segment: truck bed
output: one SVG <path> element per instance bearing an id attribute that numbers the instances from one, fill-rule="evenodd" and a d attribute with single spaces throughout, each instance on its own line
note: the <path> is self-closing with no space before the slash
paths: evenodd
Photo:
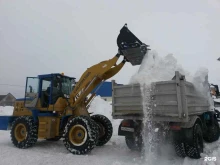
<path id="1" fill-rule="evenodd" d="M 193 84 L 186 81 L 184 76 L 177 71 L 176 71 L 173 79 L 169 81 L 163 81 L 152 83 L 151 100 L 149 105 L 152 109 L 153 121 L 162 121 L 185 122 L 189 122 L 189 116 L 194 115 L 198 115 L 208 111 L 209 107 L 209 103 L 207 99 L 197 92 L 196 91 Z M 143 99 L 140 87 L 140 84 L 128 85 L 117 85 L 113 79 L 112 84 L 112 111 L 113 109 L 112 115 L 114 119 L 143 119 Z"/>

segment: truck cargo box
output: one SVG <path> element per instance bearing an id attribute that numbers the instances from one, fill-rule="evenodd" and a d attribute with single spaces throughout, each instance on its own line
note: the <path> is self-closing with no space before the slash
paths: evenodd
<path id="1" fill-rule="evenodd" d="M 152 109 L 153 119 L 155 121 L 162 121 L 185 122 L 189 122 L 189 116 L 194 115 L 199 115 L 209 110 L 209 104 L 208 99 L 203 96 L 202 94 L 197 92 L 193 84 L 185 80 L 185 76 L 181 75 L 177 70 L 172 80 L 168 81 L 164 81 L 156 82 L 151 84 L 153 87 L 151 93 L 151 100 L 149 105 Z M 112 111 L 113 109 L 112 115 L 114 119 L 143 119 L 143 100 L 141 91 L 140 84 L 128 85 L 117 85 L 113 79 L 112 84 Z"/>

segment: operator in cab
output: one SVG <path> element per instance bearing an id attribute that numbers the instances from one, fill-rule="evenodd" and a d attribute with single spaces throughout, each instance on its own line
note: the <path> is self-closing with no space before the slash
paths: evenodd
<path id="1" fill-rule="evenodd" d="M 51 93 L 51 98 L 52 104 L 56 103 L 57 99 L 60 97 L 62 97 L 62 92 L 59 82 L 56 80 L 54 80 L 52 84 L 53 84 L 52 88 L 50 83 L 50 85 L 48 88 L 47 87 L 46 94 L 49 100 L 49 98 Z"/>

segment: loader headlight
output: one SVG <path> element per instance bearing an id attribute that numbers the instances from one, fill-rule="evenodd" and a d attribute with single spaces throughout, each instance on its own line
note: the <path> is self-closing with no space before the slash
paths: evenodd
<path id="1" fill-rule="evenodd" d="M 69 99 L 70 97 L 70 95 L 64 94 L 64 97 Z"/>

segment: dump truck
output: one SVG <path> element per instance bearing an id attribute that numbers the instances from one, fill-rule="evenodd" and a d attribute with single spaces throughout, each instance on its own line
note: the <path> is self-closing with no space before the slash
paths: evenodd
<path id="1" fill-rule="evenodd" d="M 117 38 L 117 43 L 118 49 L 116 55 L 112 58 L 94 65 L 90 67 L 83 73 L 78 81 L 73 77 L 58 73 L 45 74 L 39 75 L 36 77 L 26 77 L 25 98 L 15 101 L 13 115 L 11 116 L 0 116 L 0 130 L 10 130 L 11 140 L 14 145 L 19 148 L 28 148 L 34 146 L 38 139 L 45 139 L 49 141 L 56 141 L 62 138 L 64 145 L 69 152 L 79 155 L 88 153 L 96 146 L 103 146 L 110 140 L 113 130 L 110 120 L 105 116 L 100 114 L 92 115 L 89 111 L 89 106 L 96 95 L 95 92 L 90 93 L 106 80 L 112 77 L 120 71 L 126 62 L 128 62 L 132 65 L 140 65 L 148 49 L 148 45 L 141 42 L 128 28 L 126 24 L 120 29 L 120 33 Z M 123 60 L 117 64 L 118 60 L 122 56 Z"/>
<path id="2" fill-rule="evenodd" d="M 146 117 L 144 111 L 148 111 L 143 106 L 144 97 L 150 97 L 145 106 L 148 106 L 151 110 L 150 114 L 150 119 L 153 123 L 160 124 L 164 123 L 168 124 L 168 135 L 174 145 L 177 155 L 181 157 L 200 158 L 200 155 L 203 151 L 203 145 L 204 141 L 209 142 L 213 142 L 219 139 L 220 131 L 218 120 L 220 116 L 213 110 L 209 110 L 210 105 L 208 99 L 195 88 L 195 85 L 187 81 L 184 75 L 177 71 L 171 81 L 160 81 L 152 83 L 147 88 L 149 88 L 151 92 L 147 93 L 147 95 L 143 95 L 142 89 L 146 88 L 138 83 L 136 84 L 118 85 L 113 79 L 112 84 L 112 113 L 113 119 L 122 119 L 118 129 L 118 136 L 125 136 L 125 141 L 128 147 L 132 150 L 137 150 L 141 151 L 143 148 L 143 130 L 146 129 L 143 122 Z"/>

